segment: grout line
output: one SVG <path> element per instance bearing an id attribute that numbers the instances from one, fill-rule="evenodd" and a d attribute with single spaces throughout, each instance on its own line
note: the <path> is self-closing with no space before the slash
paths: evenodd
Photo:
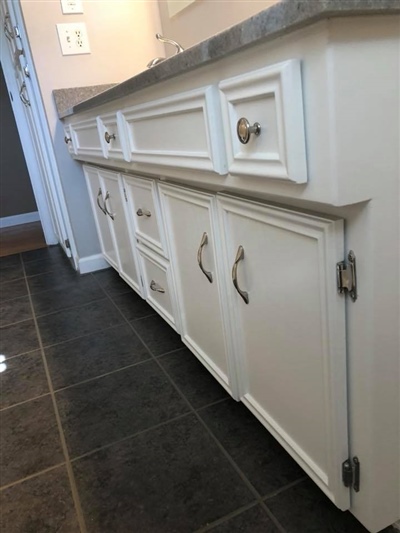
<path id="1" fill-rule="evenodd" d="M 38 324 L 33 305 L 33 303 L 27 278 L 25 272 L 25 266 L 23 263 L 23 269 L 30 302 L 36 331 L 38 339 L 47 380 L 53 405 L 55 416 L 64 457 L 74 503 L 78 521 L 81 533 L 86 533 L 87 531 L 76 484 L 65 438 L 60 417 L 50 374 L 44 349 Z"/>
<path id="2" fill-rule="evenodd" d="M 28 320 L 32 320 L 32 317 L 30 317 L 25 319 L 16 321 L 17 322 L 13 322 L 2 324 L 0 326 L 0 332 L 1 330 L 1 329 L 12 326 L 20 324 Z M 2 305 L 0 302 L 0 306 Z"/>
<path id="3" fill-rule="evenodd" d="M 195 411 L 198 412 L 202 411 L 202 410 L 219 404 L 229 400 L 232 400 L 232 398 L 233 397 L 229 396 L 228 397 L 220 399 L 205 405 L 200 406 L 202 407 L 195 408 Z"/>
<path id="4" fill-rule="evenodd" d="M 185 350 L 187 350 L 189 349 L 185 346 L 178 348 L 164 353 L 156 356 L 153 355 L 154 358 L 160 359 L 166 356 L 177 353 L 177 352 Z"/>
<path id="5" fill-rule="evenodd" d="M 224 523 L 230 519 L 235 517 L 252 508 L 258 505 L 258 502 L 254 502 L 247 504 L 232 512 L 196 530 L 194 533 L 201 533 L 206 532 L 212 530 L 216 526 L 220 525 Z"/>
<path id="6" fill-rule="evenodd" d="M 167 420 L 158 424 L 137 432 L 129 435 L 120 439 L 104 445 L 89 451 L 83 454 L 72 458 L 71 461 L 72 463 L 90 456 L 98 452 L 102 451 L 126 441 L 130 440 L 152 431 L 160 428 L 167 425 L 172 422 L 179 420 L 193 414 L 189 411 L 183 414 Z"/>
<path id="7" fill-rule="evenodd" d="M 126 325 L 121 322 L 121 323 L 106 327 L 102 328 L 99 330 L 95 330 L 89 333 L 70 338 L 63 341 L 51 344 L 45 345 L 44 346 L 45 349 L 57 347 L 57 346 L 78 340 L 83 338 L 88 337 L 97 333 L 99 333 L 99 331 L 104 332 L 109 330 L 110 329 L 120 327 Z M 27 352 L 25 353 L 29 353 L 31 352 Z"/>
<path id="8" fill-rule="evenodd" d="M 68 311 L 75 309 L 78 309 L 89 305 L 95 302 L 99 302 L 106 299 L 105 297 L 99 297 L 99 298 L 92 300 L 89 301 L 79 305 L 75 305 L 70 307 L 61 308 L 56 310 L 49 313 L 41 314 L 36 314 L 37 318 L 41 318 L 50 316 L 61 312 Z M 34 296 L 37 294 L 42 294 L 40 293 L 36 293 L 32 296 Z"/>
<path id="9" fill-rule="evenodd" d="M 272 512 L 265 504 L 263 501 L 259 503 L 261 504 L 260 505 L 263 509 L 269 518 L 280 532 L 283 533 L 287 533 L 286 529 L 284 528 Z"/>
<path id="10" fill-rule="evenodd" d="M 262 498 L 265 504 L 265 501 L 271 499 L 276 496 L 289 489 L 305 481 L 310 478 L 306 475 L 298 479 L 281 487 L 278 489 L 266 495 Z"/>
<path id="11" fill-rule="evenodd" d="M 65 466 L 66 462 L 62 462 L 50 467 L 35 473 L 27 476 L 18 480 L 7 484 L 0 487 L 0 491 L 2 491 L 20 484 L 24 482 L 37 477 L 41 475 L 45 474 L 62 466 Z"/>
<path id="12" fill-rule="evenodd" d="M 4 362 L 6 363 L 12 359 L 14 359 L 14 358 L 26 355 L 34 354 L 34 352 L 40 352 L 40 350 L 39 345 L 38 347 L 32 350 L 9 356 L 7 356 L 5 361 Z M 0 332 L 1 334 L 1 330 L 0 328 Z M 32 320 L 31 318 L 30 320 Z"/>
<path id="13" fill-rule="evenodd" d="M 157 313 L 155 312 L 151 313 L 151 314 L 140 317 L 133 319 L 130 320 L 130 322 L 136 322 L 155 316 L 157 316 Z M 123 313 L 122 310 L 121 312 Z"/>
<path id="14" fill-rule="evenodd" d="M 50 394 L 49 392 L 28 399 L 11 405 L 4 407 L 0 408 L 0 413 L 1 413 L 8 410 L 18 406 L 23 405 L 32 401 L 48 396 Z"/>
<path id="15" fill-rule="evenodd" d="M 54 389 L 55 393 L 61 392 L 67 390 L 76 386 L 88 383 L 96 380 L 119 372 L 149 362 L 153 362 L 153 358 L 150 356 L 146 359 L 114 370 L 103 374 L 97 375 L 91 378 L 68 385 L 57 389 L 57 388 Z"/>

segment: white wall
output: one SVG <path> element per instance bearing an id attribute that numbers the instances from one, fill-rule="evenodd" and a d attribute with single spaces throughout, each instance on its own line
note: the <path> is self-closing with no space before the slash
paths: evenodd
<path id="1" fill-rule="evenodd" d="M 168 4 L 167 0 L 158 0 L 162 27 L 164 36 L 176 40 L 186 49 L 203 40 L 230 27 L 275 4 L 279 0 L 196 0 L 171 18 L 169 15 Z M 166 46 L 167 55 L 174 54 L 174 48 L 170 46 Z"/>
<path id="2" fill-rule="evenodd" d="M 99 246 L 93 219 L 89 214 L 90 206 L 82 171 L 79 164 L 73 161 L 67 153 L 63 138 L 62 124 L 58 118 L 52 95 L 54 89 L 120 82 L 144 70 L 148 61 L 158 55 L 164 55 L 164 46 L 155 39 L 155 33 L 161 31 L 160 19 L 157 2 L 124 0 L 97 0 L 83 1 L 84 14 L 63 15 L 60 0 L 20 0 L 23 15 L 50 130 L 54 141 L 55 151 L 63 188 L 67 203 L 79 257 L 86 257 L 99 252 Z M 81 22 L 86 23 L 91 52 L 87 55 L 62 56 L 56 29 L 56 23 Z"/>

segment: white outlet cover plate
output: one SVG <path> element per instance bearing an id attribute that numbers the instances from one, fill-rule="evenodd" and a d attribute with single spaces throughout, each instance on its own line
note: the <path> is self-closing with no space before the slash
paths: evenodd
<path id="1" fill-rule="evenodd" d="M 68 14 L 83 13 L 83 9 L 82 0 L 61 0 L 62 13 L 64 14 Z"/>
<path id="2" fill-rule="evenodd" d="M 91 52 L 85 23 L 66 23 L 56 25 L 61 48 L 62 54 L 65 55 L 90 54 Z"/>

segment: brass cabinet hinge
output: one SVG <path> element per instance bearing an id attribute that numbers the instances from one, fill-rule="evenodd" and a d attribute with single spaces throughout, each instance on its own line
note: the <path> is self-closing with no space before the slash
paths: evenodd
<path id="1" fill-rule="evenodd" d="M 123 189 L 124 193 L 125 201 L 128 202 L 127 195 L 125 187 Z"/>
<path id="2" fill-rule="evenodd" d="M 354 303 L 356 301 L 358 296 L 357 291 L 357 283 L 356 262 L 356 258 L 354 253 L 351 249 L 348 255 L 348 264 L 344 261 L 338 262 L 336 266 L 337 280 L 337 286 L 338 292 L 342 294 L 346 290 Z"/>
<path id="3" fill-rule="evenodd" d="M 353 488 L 355 492 L 359 492 L 360 488 L 360 463 L 358 457 L 353 457 L 353 459 L 350 458 L 342 463 L 342 480 L 345 487 Z"/>
<path id="4" fill-rule="evenodd" d="M 69 249 L 71 248 L 69 239 L 66 239 L 64 242 L 66 248 Z"/>

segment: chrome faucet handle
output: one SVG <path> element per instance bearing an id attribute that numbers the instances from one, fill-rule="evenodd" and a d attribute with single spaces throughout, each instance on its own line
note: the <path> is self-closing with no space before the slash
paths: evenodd
<path id="1" fill-rule="evenodd" d="M 184 51 L 184 49 L 180 44 L 175 41 L 171 39 L 165 38 L 159 33 L 156 33 L 156 38 L 161 42 L 173 45 L 177 48 L 176 53 L 177 54 Z"/>

